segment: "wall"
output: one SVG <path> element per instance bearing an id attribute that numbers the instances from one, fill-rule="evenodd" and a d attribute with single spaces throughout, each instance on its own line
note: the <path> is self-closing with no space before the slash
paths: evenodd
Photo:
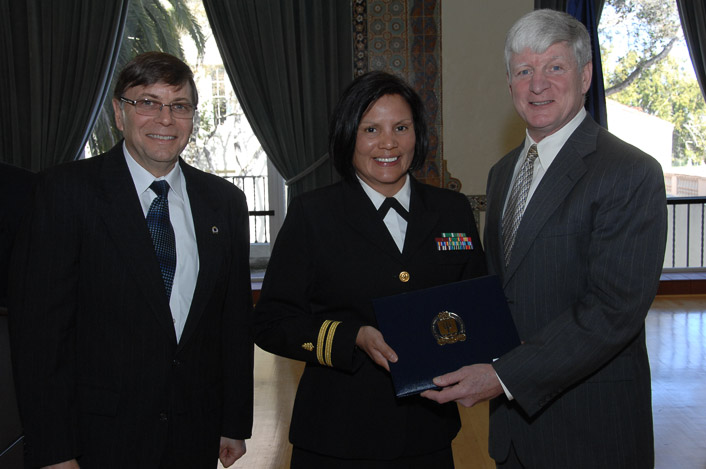
<path id="1" fill-rule="evenodd" d="M 442 58 L 442 85 L 443 157 L 446 161 L 448 172 L 462 183 L 461 191 L 466 194 L 484 194 L 488 171 L 505 153 L 519 145 L 524 137 L 524 124 L 514 111 L 507 85 L 503 54 L 505 33 L 519 17 L 533 9 L 534 0 L 507 0 L 497 1 L 475 0 L 446 0 L 441 5 Z"/>

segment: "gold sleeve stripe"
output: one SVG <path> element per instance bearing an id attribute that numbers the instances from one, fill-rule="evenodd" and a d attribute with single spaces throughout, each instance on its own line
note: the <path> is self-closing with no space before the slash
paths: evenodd
<path id="1" fill-rule="evenodd" d="M 317 341 L 317 348 L 316 346 L 317 358 L 321 365 L 325 365 L 324 354 L 324 347 L 326 332 L 332 322 L 331 320 L 325 320 L 322 325 L 320 329 Z"/>
<path id="2" fill-rule="evenodd" d="M 336 329 L 341 322 L 342 321 L 337 321 L 332 323 L 331 327 L 329 328 L 326 340 L 326 348 L 325 355 L 326 365 L 333 367 L 332 360 L 332 351 L 333 341 Z"/>

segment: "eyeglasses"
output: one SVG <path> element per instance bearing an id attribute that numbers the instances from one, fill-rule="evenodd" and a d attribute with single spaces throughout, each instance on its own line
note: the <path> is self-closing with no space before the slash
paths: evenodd
<path id="1" fill-rule="evenodd" d="M 134 106 L 137 114 L 145 116 L 156 116 L 160 114 L 164 106 L 168 106 L 171 110 L 172 115 L 176 118 L 185 119 L 189 119 L 193 118 L 196 110 L 196 107 L 188 103 L 175 103 L 167 104 L 151 99 L 131 100 L 121 96 L 120 101 L 130 104 Z"/>

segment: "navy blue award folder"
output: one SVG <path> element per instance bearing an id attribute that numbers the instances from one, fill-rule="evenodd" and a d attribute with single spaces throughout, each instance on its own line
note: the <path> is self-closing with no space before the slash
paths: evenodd
<path id="1" fill-rule="evenodd" d="M 394 349 L 398 356 L 398 363 L 389 363 L 396 394 L 400 397 L 416 394 L 428 389 L 435 389 L 432 378 L 471 364 L 491 362 L 521 343 L 513 321 L 498 276 L 485 276 L 373 300 L 373 304 L 379 328 L 386 342 Z"/>

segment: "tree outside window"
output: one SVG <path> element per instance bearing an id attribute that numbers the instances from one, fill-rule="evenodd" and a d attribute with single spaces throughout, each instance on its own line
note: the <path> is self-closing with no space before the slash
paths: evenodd
<path id="1" fill-rule="evenodd" d="M 606 0 L 599 27 L 608 111 L 608 127 L 615 134 L 639 147 L 659 160 L 665 173 L 668 192 L 674 195 L 706 195 L 706 105 L 697 81 L 685 42 L 675 0 Z"/>

